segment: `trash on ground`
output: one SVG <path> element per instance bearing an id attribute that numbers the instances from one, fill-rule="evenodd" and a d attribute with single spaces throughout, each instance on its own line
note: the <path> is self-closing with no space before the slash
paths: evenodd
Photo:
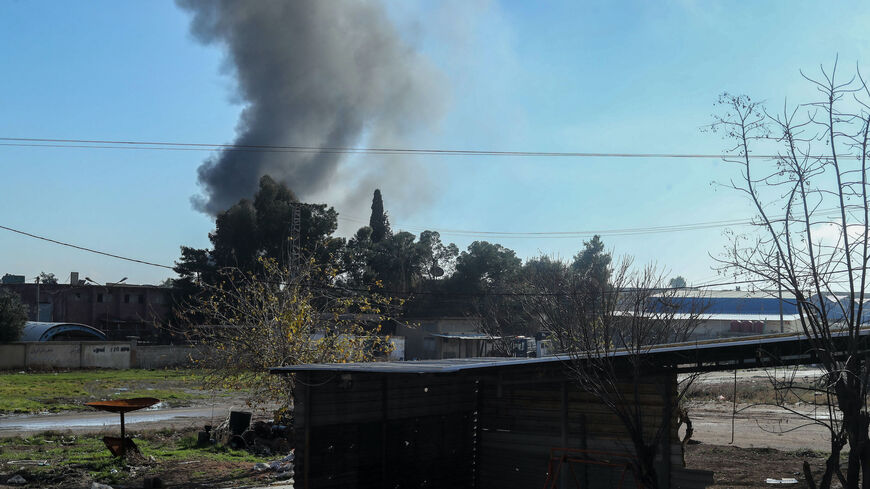
<path id="1" fill-rule="evenodd" d="M 770 478 L 766 479 L 766 484 L 779 485 L 791 485 L 799 483 L 796 479 L 792 478 L 774 479 L 776 478 Z"/>
<path id="2" fill-rule="evenodd" d="M 248 413 L 231 412 L 229 418 L 216 427 L 207 429 L 198 433 L 198 445 L 202 446 L 206 443 L 218 443 L 237 450 L 246 450 L 256 454 L 268 456 L 275 454 L 282 454 L 290 452 L 293 447 L 293 438 L 292 421 L 285 423 L 279 423 L 272 420 L 251 422 Z"/>
<path id="3" fill-rule="evenodd" d="M 11 485 L 23 485 L 27 484 L 27 480 L 25 479 L 20 475 L 14 475 L 6 481 L 6 484 Z"/>
<path id="4" fill-rule="evenodd" d="M 275 477 L 279 479 L 285 479 L 293 477 L 294 473 L 294 460 L 295 456 L 292 451 L 290 454 L 278 460 L 272 461 L 268 463 L 257 463 L 253 466 L 253 470 L 260 472 L 264 472 L 271 471 L 275 473 Z"/>
<path id="5" fill-rule="evenodd" d="M 11 460 L 6 462 L 8 466 L 9 465 L 30 466 L 49 466 L 50 464 L 48 460 Z"/>

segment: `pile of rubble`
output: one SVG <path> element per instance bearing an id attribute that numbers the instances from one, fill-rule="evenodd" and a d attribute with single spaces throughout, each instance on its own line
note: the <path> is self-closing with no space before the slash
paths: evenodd
<path id="1" fill-rule="evenodd" d="M 233 411 L 226 420 L 213 429 L 207 425 L 204 431 L 199 433 L 199 443 L 203 445 L 209 443 L 218 443 L 239 450 L 246 450 L 258 455 L 270 456 L 274 454 L 287 454 L 292 452 L 293 444 L 293 432 L 290 424 L 284 424 L 269 420 L 259 420 L 251 423 L 251 413 Z"/>
<path id="2" fill-rule="evenodd" d="M 294 453 L 291 453 L 281 459 L 267 463 L 258 463 L 254 465 L 253 469 L 259 472 L 273 471 L 277 479 L 288 479 L 294 477 Z"/>

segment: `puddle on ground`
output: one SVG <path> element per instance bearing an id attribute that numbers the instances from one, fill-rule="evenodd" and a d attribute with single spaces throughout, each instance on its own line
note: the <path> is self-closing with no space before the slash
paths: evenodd
<path id="1" fill-rule="evenodd" d="M 120 417 L 116 414 L 103 415 L 99 414 L 65 415 L 32 415 L 0 417 L 0 431 L 37 431 L 60 430 L 84 428 L 120 426 Z M 211 408 L 193 409 L 154 411 L 143 410 L 125 414 L 125 425 L 131 425 L 139 423 L 157 422 L 186 417 L 208 417 L 212 411 Z"/>

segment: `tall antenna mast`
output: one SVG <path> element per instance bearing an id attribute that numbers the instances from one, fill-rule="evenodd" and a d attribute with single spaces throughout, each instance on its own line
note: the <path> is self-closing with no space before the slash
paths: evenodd
<path id="1" fill-rule="evenodd" d="M 290 279 L 294 278 L 298 273 L 301 266 L 300 240 L 301 230 L 301 203 L 296 202 L 292 204 L 292 216 L 290 234 L 290 261 L 289 265 L 290 271 Z"/>

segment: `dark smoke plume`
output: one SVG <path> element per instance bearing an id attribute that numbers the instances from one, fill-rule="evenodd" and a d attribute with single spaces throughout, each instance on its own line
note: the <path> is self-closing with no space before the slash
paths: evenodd
<path id="1" fill-rule="evenodd" d="M 237 128 L 236 145 L 251 145 L 335 147 L 357 146 L 365 139 L 371 144 L 399 140 L 404 132 L 440 115 L 441 95 L 437 73 L 401 40 L 379 3 L 359 0 L 178 0 L 179 6 L 193 13 L 191 29 L 195 37 L 205 44 L 218 44 L 226 50 L 226 68 L 236 77 L 238 98 L 245 104 Z M 205 161 L 197 171 L 204 195 L 192 198 L 196 209 L 213 214 L 254 193 L 259 179 L 264 173 L 285 182 L 302 198 L 327 189 L 344 156 L 331 152 L 299 153 L 225 151 Z M 370 194 L 371 188 L 361 191 L 362 195 Z"/>

